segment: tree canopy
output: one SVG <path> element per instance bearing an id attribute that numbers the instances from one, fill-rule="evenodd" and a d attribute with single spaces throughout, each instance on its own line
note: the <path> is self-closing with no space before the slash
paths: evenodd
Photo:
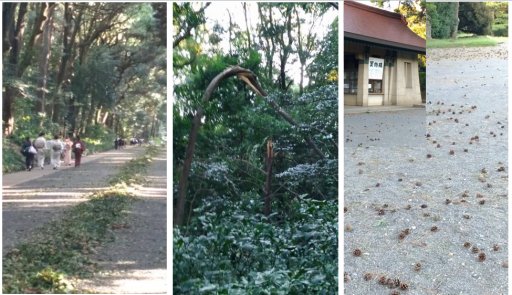
<path id="1" fill-rule="evenodd" d="M 125 137 L 134 136 L 146 138 L 164 133 L 166 122 L 166 3 L 59 3 L 40 2 L 36 3 L 3 3 L 3 84 L 3 134 L 17 137 L 32 136 L 44 129 L 48 134 L 84 134 L 96 139 L 105 132 Z"/>
<path id="2" fill-rule="evenodd" d="M 175 218 L 179 213 L 183 218 L 174 224 L 174 283 L 176 293 L 196 293 L 202 290 L 251 293 L 261 290 L 296 290 L 300 293 L 318 290 L 336 290 L 337 258 L 337 183 L 338 33 L 335 7 L 326 3 L 238 3 L 227 6 L 217 2 L 207 3 L 173 3 L 173 61 L 174 65 L 173 148 Z M 249 70 L 267 95 L 261 97 L 244 79 L 224 78 L 205 101 L 204 95 L 209 83 L 234 66 Z M 194 145 L 188 186 L 184 192 L 186 202 L 182 210 L 178 207 L 183 173 L 188 173 L 186 153 Z M 192 137 L 192 125 L 199 125 L 197 140 Z M 284 245 L 297 249 L 290 252 Z"/>

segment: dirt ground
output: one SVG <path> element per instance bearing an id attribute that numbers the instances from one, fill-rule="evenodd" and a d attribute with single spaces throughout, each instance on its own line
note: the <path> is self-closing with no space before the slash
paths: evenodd
<path id="1" fill-rule="evenodd" d="M 108 179 L 117 173 L 119 168 L 127 161 L 143 153 L 143 148 L 135 147 L 121 150 L 115 150 L 86 157 L 78 168 L 73 167 L 65 168 L 56 171 L 47 166 L 44 170 L 36 169 L 3 175 L 2 204 L 2 219 L 3 239 L 2 248 L 4 254 L 11 248 L 30 237 L 33 231 L 51 220 L 58 219 L 63 211 L 78 202 L 86 201 L 89 194 L 104 189 L 109 186 Z"/>
<path id="2" fill-rule="evenodd" d="M 150 167 L 147 176 L 149 183 L 137 189 L 135 195 L 140 198 L 134 205 L 130 213 L 126 225 L 115 232 L 116 237 L 114 242 L 104 245 L 93 258 L 103 271 L 95 275 L 92 279 L 84 280 L 78 283 L 78 289 L 87 290 L 96 293 L 129 294 L 157 294 L 166 293 L 167 288 L 166 271 L 167 267 L 166 232 L 166 155 L 164 151 L 153 159 L 153 163 Z"/>
<path id="3" fill-rule="evenodd" d="M 391 294 L 394 290 L 404 294 L 507 294 L 507 251 L 507 185 L 508 181 L 507 150 L 507 103 L 507 59 L 506 47 L 498 46 L 493 48 L 465 49 L 439 49 L 427 51 L 427 99 L 424 144 L 417 145 L 415 141 L 391 139 L 369 140 L 386 134 L 372 134 L 367 138 L 363 127 L 370 121 L 362 116 L 349 118 L 351 134 L 344 134 L 354 141 L 345 145 L 345 213 L 344 234 L 345 294 Z M 420 115 L 401 113 L 390 118 L 382 117 L 382 122 L 372 121 L 372 125 L 382 124 L 409 139 L 422 130 L 398 123 L 404 120 L 420 120 Z M 378 282 L 383 277 L 390 278 L 391 288 Z M 396 288 L 392 282 L 395 278 L 408 285 Z"/>
<path id="4" fill-rule="evenodd" d="M 133 206 L 125 225 L 115 231 L 115 240 L 98 248 L 94 259 L 103 271 L 91 280 L 80 282 L 76 287 L 99 293 L 165 293 L 166 285 L 166 155 L 164 151 L 153 159 L 147 175 L 148 185 L 137 188 L 136 194 L 139 198 Z M 124 163 L 144 153 L 144 147 L 131 147 L 125 149 L 98 154 L 93 157 L 86 157 L 79 168 L 70 167 L 55 171 L 50 169 L 26 171 L 3 176 L 3 254 L 21 242 L 29 240 L 32 234 L 47 222 L 58 219 L 65 210 L 79 202 L 86 201 L 88 194 L 108 187 L 108 178 L 116 174 Z"/>

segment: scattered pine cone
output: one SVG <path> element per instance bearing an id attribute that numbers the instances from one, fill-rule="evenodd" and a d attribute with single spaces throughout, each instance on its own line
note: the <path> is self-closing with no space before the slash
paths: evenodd
<path id="1" fill-rule="evenodd" d="M 379 283 L 383 285 L 387 284 L 386 283 L 386 277 L 385 276 L 381 276 L 379 279 Z"/>
<path id="2" fill-rule="evenodd" d="M 407 290 L 408 288 L 408 284 L 404 283 L 401 283 L 400 285 L 400 289 L 403 290 Z"/>
<path id="3" fill-rule="evenodd" d="M 364 276 L 364 280 L 366 281 L 370 281 L 373 277 L 371 273 L 365 273 Z"/>
<path id="4" fill-rule="evenodd" d="M 415 264 L 414 269 L 416 272 L 420 271 L 422 266 L 419 262 Z"/>
<path id="5" fill-rule="evenodd" d="M 390 278 L 388 278 L 386 283 L 389 288 L 394 288 L 394 280 Z"/>
<path id="6" fill-rule="evenodd" d="M 362 253 L 363 252 L 359 249 L 355 249 L 353 252 L 353 255 L 357 257 L 360 257 Z"/>
<path id="7" fill-rule="evenodd" d="M 431 231 L 433 232 L 437 232 L 439 230 L 437 226 L 433 226 L 432 228 L 431 226 Z"/>
<path id="8" fill-rule="evenodd" d="M 396 277 L 393 281 L 394 285 L 394 287 L 399 287 L 400 285 L 400 280 L 397 278 Z"/>
<path id="9" fill-rule="evenodd" d="M 499 251 L 500 249 L 499 245 L 498 244 L 494 244 L 493 246 L 493 250 L 495 251 Z"/>
<path id="10" fill-rule="evenodd" d="M 481 252 L 478 256 L 478 260 L 481 262 L 485 261 L 486 257 L 485 253 L 483 252 Z"/>
<path id="11" fill-rule="evenodd" d="M 471 247 L 471 243 L 467 242 L 465 242 L 463 246 L 466 248 L 467 248 Z"/>
<path id="12" fill-rule="evenodd" d="M 472 252 L 474 253 L 478 253 L 480 250 L 479 251 L 478 247 L 474 246 L 472 248 Z"/>

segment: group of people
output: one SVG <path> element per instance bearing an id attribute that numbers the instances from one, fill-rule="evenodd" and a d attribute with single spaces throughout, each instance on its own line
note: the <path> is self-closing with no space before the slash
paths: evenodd
<path id="1" fill-rule="evenodd" d="M 50 158 L 53 169 L 57 169 L 60 167 L 62 158 L 64 165 L 71 166 L 71 153 L 74 153 L 75 167 L 80 165 L 82 155 L 85 150 L 85 144 L 81 141 L 80 136 L 77 136 L 73 142 L 70 137 L 66 137 L 62 142 L 59 135 L 55 135 L 52 140 L 45 140 L 45 132 L 41 132 L 36 139 L 32 141 L 28 136 L 22 145 L 21 152 L 25 157 L 26 170 L 31 172 L 35 160 L 38 167 L 44 170 L 44 165 L 46 153 L 47 150 L 50 150 Z"/>
<path id="2" fill-rule="evenodd" d="M 114 141 L 114 147 L 117 151 L 117 149 L 122 149 L 125 147 L 126 143 L 127 142 L 123 139 L 119 137 L 117 137 Z M 143 139 L 134 137 L 130 139 L 130 145 L 134 145 L 138 144 L 140 147 L 144 141 Z"/>

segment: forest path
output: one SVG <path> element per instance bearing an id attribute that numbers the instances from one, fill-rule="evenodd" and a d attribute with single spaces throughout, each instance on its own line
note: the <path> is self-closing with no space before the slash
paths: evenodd
<path id="1" fill-rule="evenodd" d="M 53 170 L 48 164 L 43 171 L 36 168 L 29 172 L 25 171 L 3 175 L 2 205 L 3 255 L 20 243 L 28 239 L 35 230 L 51 220 L 59 219 L 63 211 L 79 202 L 86 201 L 88 194 L 103 190 L 109 186 L 108 182 L 110 177 L 115 175 L 123 164 L 143 153 L 145 148 L 139 147 L 129 147 L 121 150 L 113 150 L 89 156 L 82 159 L 82 164 L 76 168 L 74 166 L 62 167 L 58 170 Z"/>
<path id="2" fill-rule="evenodd" d="M 167 292 L 166 241 L 166 198 L 167 184 L 166 165 L 167 157 L 164 149 L 153 159 L 146 176 L 148 183 L 136 189 L 135 194 L 138 198 L 129 214 L 125 225 L 115 232 L 115 241 L 104 245 L 93 257 L 102 271 L 90 279 L 79 281 L 77 285 L 77 290 L 85 290 L 96 293 L 126 294 L 133 293 L 140 294 L 149 293 L 154 294 Z"/>

